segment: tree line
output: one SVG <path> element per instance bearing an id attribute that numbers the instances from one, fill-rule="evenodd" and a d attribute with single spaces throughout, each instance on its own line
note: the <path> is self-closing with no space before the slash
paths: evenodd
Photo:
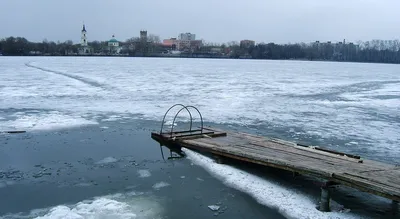
<path id="1" fill-rule="evenodd" d="M 350 43 L 332 43 L 328 42 L 324 43 L 317 42 L 305 44 L 306 43 L 290 44 L 283 44 L 283 45 L 272 43 L 265 44 L 261 43 L 254 46 L 243 48 L 237 44 L 229 46 L 234 50 L 230 57 L 238 58 L 245 57 L 245 58 L 250 57 L 254 59 L 279 59 L 288 60 L 292 59 L 297 60 L 312 60 L 335 61 L 360 62 L 391 63 L 400 63 L 400 42 L 397 40 L 392 41 L 380 40 L 372 40 L 374 41 L 360 42 L 356 44 Z"/>
<path id="2" fill-rule="evenodd" d="M 81 47 L 80 44 L 75 44 L 70 40 L 63 42 L 56 42 L 44 40 L 41 42 L 31 42 L 26 39 L 22 37 L 7 37 L 9 38 L 0 39 L 0 54 L 10 56 L 18 56 L 41 55 L 59 56 L 74 55 L 78 55 Z M 123 54 L 134 55 L 135 50 L 143 52 L 144 49 L 157 52 L 160 52 L 162 48 L 157 47 L 161 42 L 159 37 L 155 35 L 150 34 L 147 38 L 144 46 L 138 37 L 130 38 L 124 42 L 120 42 L 120 46 L 123 48 L 122 52 Z M 102 54 L 107 55 L 109 52 L 108 41 L 93 41 L 88 43 L 89 48 L 90 47 L 93 54 Z"/>
<path id="3" fill-rule="evenodd" d="M 20 37 L 9 37 L 4 39 L 0 40 L 0 52 L 4 55 L 16 56 L 29 55 L 33 55 L 37 53 L 39 54 L 64 55 L 66 51 L 78 51 L 78 45 L 74 45 L 72 41 L 58 42 L 57 43 L 50 41 L 45 40 L 42 42 L 31 42 L 24 38 Z"/>
<path id="4" fill-rule="evenodd" d="M 317 41 L 312 43 L 281 44 L 269 43 L 260 43 L 253 46 L 243 47 L 239 43 L 234 41 L 224 44 L 218 44 L 206 43 L 201 47 L 189 53 L 213 54 L 213 57 L 236 58 L 298 60 L 315 60 L 338 61 L 361 62 L 392 63 L 400 63 L 400 40 L 372 40 L 372 41 L 352 43 L 341 42 L 337 43 L 325 42 L 321 43 Z M 31 55 L 55 55 L 59 56 L 79 54 L 80 44 L 74 44 L 72 41 L 58 42 L 49 41 L 45 40 L 41 42 L 31 42 L 24 38 L 20 37 L 9 37 L 0 40 L 0 53 L 4 55 L 16 56 Z M 145 45 L 140 43 L 140 38 L 132 38 L 120 43 L 123 53 L 129 55 L 134 56 L 139 51 L 143 52 L 144 48 L 154 54 L 160 53 L 171 48 L 167 48 L 163 47 L 158 36 L 150 36 Z M 88 43 L 94 53 L 107 53 L 107 41 L 94 41 Z"/>

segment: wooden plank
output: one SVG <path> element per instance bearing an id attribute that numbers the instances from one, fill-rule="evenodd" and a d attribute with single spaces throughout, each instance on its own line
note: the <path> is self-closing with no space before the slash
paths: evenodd
<path id="1" fill-rule="evenodd" d="M 313 156 L 311 156 L 311 158 L 309 153 L 306 154 L 306 157 L 302 157 L 298 158 L 300 154 L 292 154 L 288 155 L 287 153 L 291 153 L 292 152 L 283 150 L 280 154 L 276 154 L 274 153 L 278 150 L 270 151 L 268 149 L 267 153 L 269 154 L 273 154 L 282 158 L 289 160 L 293 157 L 298 157 L 297 162 L 301 162 L 303 163 L 307 162 L 311 167 L 314 166 L 320 166 L 320 168 L 324 167 L 324 169 L 328 169 L 331 172 L 343 171 L 341 172 L 350 171 L 356 173 L 360 171 L 360 169 L 356 163 L 353 164 L 349 162 L 345 162 L 341 158 L 338 163 L 336 160 L 332 160 L 328 158 L 319 155 Z M 213 143 L 212 139 L 198 139 L 198 141 Z M 363 169 L 366 170 L 373 170 L 368 166 L 364 166 Z M 241 145 L 239 146 L 243 149 L 248 146 Z M 225 146 L 230 147 L 235 145 L 229 145 L 225 144 Z M 278 147 L 279 151 L 282 147 Z M 268 157 L 269 160 L 272 157 Z M 263 152 L 259 152 L 257 153 L 261 153 Z M 239 143 L 242 144 L 243 142 Z"/>
<path id="2" fill-rule="evenodd" d="M 178 137 L 175 141 L 191 140 L 203 138 L 210 138 L 214 139 L 212 138 L 222 137 L 226 136 L 226 133 L 203 133 L 205 134 L 196 135 L 184 136 Z"/>
<path id="3" fill-rule="evenodd" d="M 297 143 L 284 140 L 272 138 L 267 138 L 260 136 L 255 136 L 250 134 L 244 133 L 229 133 L 235 135 L 244 136 L 249 139 L 255 139 L 256 141 L 263 142 L 274 142 L 283 145 L 287 146 L 291 146 L 295 147 L 300 146 L 307 148 L 309 148 L 311 147 L 303 144 L 299 144 Z M 345 158 L 346 157 L 357 159 L 360 159 L 360 156 L 350 154 L 341 152 L 335 151 L 329 149 L 318 147 L 320 146 L 314 146 L 315 150 L 318 150 L 332 154 L 339 155 Z"/>
<path id="4" fill-rule="evenodd" d="M 375 180 L 378 178 L 373 178 L 366 176 L 358 175 L 360 174 L 349 173 L 345 172 L 347 173 L 342 173 L 346 176 L 351 176 L 351 177 L 365 180 L 372 184 L 379 184 L 383 186 L 392 188 L 397 186 L 397 185 L 389 183 L 384 183 L 386 182 L 379 180 Z"/>
<path id="5" fill-rule="evenodd" d="M 345 174 L 334 174 L 333 177 L 334 179 L 338 179 L 338 182 L 345 184 L 351 187 L 377 195 L 385 197 L 394 200 L 400 201 L 400 194 L 398 190 L 394 190 L 394 189 L 385 185 L 372 183 L 365 179 Z"/>
<path id="6" fill-rule="evenodd" d="M 26 133 L 26 131 L 0 131 L 0 133 L 15 134 Z"/>
<path id="7" fill-rule="evenodd" d="M 275 152 L 276 151 L 280 151 L 290 153 L 294 156 L 300 156 L 305 157 L 301 159 L 310 158 L 321 160 L 321 159 L 327 161 L 336 162 L 335 160 L 329 159 L 332 157 L 321 157 L 321 155 L 317 153 L 313 154 L 314 153 L 303 152 L 303 151 L 293 147 L 282 147 L 281 145 L 269 144 L 268 146 L 264 144 L 254 144 L 251 142 L 246 142 L 238 140 L 235 141 L 231 141 L 233 142 L 237 142 L 236 145 L 238 145 L 238 144 L 242 145 L 240 147 L 244 148 L 247 146 L 243 146 L 247 144 L 252 145 L 253 145 L 265 148 L 273 148 Z M 212 143 L 212 140 L 204 139 L 200 139 L 197 141 Z M 333 157 L 333 159 L 339 159 L 343 160 L 343 158 L 339 157 Z M 236 146 L 234 145 L 226 145 L 231 147 Z"/>
<path id="8" fill-rule="evenodd" d="M 206 148 L 212 152 L 223 152 L 222 155 L 226 155 L 231 154 L 240 157 L 245 157 L 250 158 L 254 160 L 262 162 L 266 165 L 271 166 L 268 164 L 274 165 L 278 165 L 290 167 L 292 169 L 299 171 L 303 170 L 309 172 L 313 172 L 319 175 L 330 177 L 332 174 L 327 171 L 320 171 L 320 169 L 312 169 L 303 163 L 292 163 L 285 159 L 275 158 L 271 159 L 264 157 L 257 152 L 244 151 L 236 148 L 218 147 L 214 145 L 209 144 L 201 142 L 189 140 L 190 141 L 185 141 L 181 142 L 184 147 L 198 149 Z M 302 168 L 296 168 L 300 166 Z"/>
<path id="9" fill-rule="evenodd" d="M 175 138 L 173 137 L 178 138 L 188 136 L 200 135 L 205 134 L 213 134 L 216 132 L 210 131 L 206 132 L 189 132 L 173 134 L 167 133 L 162 133 L 162 136 L 165 138 Z"/>
<path id="10" fill-rule="evenodd" d="M 389 184 L 393 187 L 395 187 L 400 190 L 400 186 L 399 182 L 400 172 L 398 168 L 394 168 L 396 169 L 387 169 L 378 171 L 374 171 L 362 172 L 357 173 L 358 176 L 361 177 L 371 179 L 371 181 L 379 182 L 385 184 Z"/>
<path id="11" fill-rule="evenodd" d="M 234 135 L 244 136 L 250 139 L 256 139 L 254 140 L 263 142 L 266 140 L 270 142 L 274 142 L 279 144 L 296 147 L 297 146 L 310 147 L 310 146 L 293 142 L 288 141 L 274 138 L 270 138 L 254 135 L 249 134 L 247 133 L 229 132 L 229 134 Z M 322 148 L 318 146 L 315 146 L 315 150 L 318 150 L 333 154 L 340 155 L 344 157 L 348 157 L 356 159 L 360 159 L 360 156 L 331 150 L 330 149 Z M 212 129 L 207 129 L 210 130 L 214 130 Z"/>
<path id="12" fill-rule="evenodd" d="M 244 153 L 256 153 L 261 156 L 262 154 L 262 159 L 269 160 L 274 160 L 285 159 L 286 162 L 290 162 L 293 165 L 297 165 L 301 164 L 308 167 L 308 169 L 313 169 L 317 168 L 317 170 L 323 170 L 323 169 L 327 172 L 332 173 L 340 171 L 344 171 L 349 170 L 348 165 L 346 164 L 337 163 L 337 164 L 333 166 L 328 162 L 322 159 L 323 160 L 317 160 L 305 159 L 298 156 L 293 156 L 293 154 L 287 153 L 284 151 L 277 152 L 277 151 L 269 149 L 268 150 L 258 151 L 257 150 L 249 151 L 251 149 L 247 148 L 245 149 L 241 148 L 238 148 Z M 227 149 L 228 153 L 233 150 L 233 147 L 228 147 L 226 147 L 230 149 Z M 210 146 L 217 149 L 221 147 L 221 146 L 216 147 L 215 145 Z M 244 147 L 246 146 L 242 146 L 240 147 Z"/>
<path id="13" fill-rule="evenodd" d="M 321 150 L 319 150 L 315 148 L 300 146 L 293 146 L 298 149 L 307 151 L 313 153 L 319 154 L 322 155 L 336 158 L 346 160 L 352 162 L 360 163 L 364 162 L 362 160 L 350 157 L 343 156 L 335 154 Z"/>
<path id="14" fill-rule="evenodd" d="M 187 133 L 191 133 L 200 132 L 203 130 L 199 129 L 194 129 L 192 130 L 179 131 L 169 132 L 163 132 L 160 134 L 172 134 L 170 133 L 174 134 Z"/>

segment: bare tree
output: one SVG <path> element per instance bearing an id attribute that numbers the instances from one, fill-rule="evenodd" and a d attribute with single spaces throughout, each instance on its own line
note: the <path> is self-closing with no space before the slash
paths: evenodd
<path id="1" fill-rule="evenodd" d="M 140 38 L 138 37 L 134 37 L 127 39 L 125 42 L 128 44 L 132 44 L 138 42 L 140 42 Z"/>
<path id="2" fill-rule="evenodd" d="M 158 35 L 150 34 L 149 34 L 147 38 L 148 42 L 157 44 L 161 43 L 161 40 L 159 36 Z"/>
<path id="3" fill-rule="evenodd" d="M 227 43 L 228 47 L 239 46 L 239 43 L 236 41 L 231 41 Z"/>

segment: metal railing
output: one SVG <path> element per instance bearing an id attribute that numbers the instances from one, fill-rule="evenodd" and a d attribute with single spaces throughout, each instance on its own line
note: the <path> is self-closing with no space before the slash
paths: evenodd
<path id="1" fill-rule="evenodd" d="M 190 106 L 186 106 L 182 104 L 175 104 L 168 109 L 164 115 L 162 122 L 160 131 L 160 135 L 165 134 L 170 134 L 171 138 L 173 134 L 180 133 L 185 133 L 200 132 L 202 135 L 203 131 L 203 124 L 204 126 L 202 114 L 200 112 L 196 107 L 189 105 Z M 174 130 L 175 122 L 178 116 L 183 110 L 186 110 L 188 112 L 190 119 L 190 123 L 189 130 L 184 131 L 174 132 Z M 170 111 L 174 108 L 179 106 L 180 107 L 182 107 L 176 113 L 172 122 L 171 128 L 169 133 L 167 132 L 163 132 L 165 121 L 165 119 Z M 192 129 L 193 127 L 193 117 L 190 109 L 192 109 L 196 110 L 200 118 L 200 121 L 201 125 L 200 129 Z"/>

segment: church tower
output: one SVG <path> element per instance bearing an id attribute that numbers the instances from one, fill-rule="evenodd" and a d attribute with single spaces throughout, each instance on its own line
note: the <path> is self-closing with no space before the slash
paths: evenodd
<path id="1" fill-rule="evenodd" d="M 83 26 L 81 33 L 81 46 L 83 47 L 87 47 L 88 45 L 87 37 L 87 33 L 84 23 Z"/>

